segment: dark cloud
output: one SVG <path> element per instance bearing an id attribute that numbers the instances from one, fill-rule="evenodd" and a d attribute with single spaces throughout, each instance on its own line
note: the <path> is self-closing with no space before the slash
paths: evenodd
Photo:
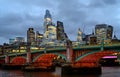
<path id="1" fill-rule="evenodd" d="M 18 23 L 22 22 L 23 19 L 21 18 L 23 17 L 18 14 L 8 13 L 10 14 L 5 15 L 1 17 L 0 18 L 0 23 L 1 27 L 3 24 L 5 26 L 14 25 Z"/>
<path id="2" fill-rule="evenodd" d="M 1 17 L 0 18 L 0 27 L 1 25 L 0 32 L 0 36 L 8 39 L 9 41 L 9 38 L 14 38 L 18 36 L 21 36 L 26 37 L 26 33 L 28 28 L 30 27 L 34 27 L 37 31 L 39 28 L 39 31 L 42 31 L 42 28 L 40 28 L 41 24 L 38 22 L 42 21 L 38 18 L 40 17 L 41 19 L 41 16 L 33 16 L 29 14 L 24 14 L 24 15 L 12 13 L 10 13 Z"/>
<path id="3" fill-rule="evenodd" d="M 116 14 L 118 9 L 120 5 L 119 5 L 117 0 L 86 0 L 82 2 L 77 0 L 78 1 L 69 1 L 65 0 L 67 1 L 60 0 L 58 4 L 58 16 L 57 14 L 58 18 L 56 19 L 59 19 L 63 21 L 65 26 L 65 29 L 67 33 L 70 37 L 71 39 L 76 40 L 77 29 L 80 27 L 81 29 L 82 30 L 88 34 L 92 32 L 92 28 L 93 30 L 96 24 L 100 24 L 104 23 L 113 25 L 114 27 L 119 25 L 114 25 L 118 22 L 116 22 L 116 18 L 115 16 L 119 14 Z M 85 27 L 85 31 L 84 29 Z M 88 2 L 85 2 L 86 1 Z M 74 37 L 76 38 L 73 38 Z"/>
<path id="4" fill-rule="evenodd" d="M 120 1 L 116 0 L 103 0 L 103 1 L 105 4 L 114 5 L 118 3 Z"/>
<path id="5" fill-rule="evenodd" d="M 117 36 L 119 36 L 120 38 L 119 31 L 118 33 L 120 26 L 119 28 L 120 22 L 119 24 L 120 17 L 119 13 L 120 1 L 118 0 L 50 0 L 52 1 L 46 0 L 11 0 L 13 1 L 5 0 L 1 0 L 0 3 L 1 4 L 0 11 L 1 14 L 0 19 L 0 27 L 1 25 L 0 32 L 0 39 L 6 39 L 13 38 L 17 36 L 22 36 L 26 37 L 26 32 L 29 27 L 31 27 L 35 28 L 35 31 L 39 31 L 42 33 L 43 33 L 43 29 L 44 15 L 46 9 L 49 9 L 53 19 L 53 20 L 55 24 L 57 20 L 61 21 L 64 23 L 65 31 L 68 35 L 70 39 L 75 40 L 76 40 L 78 28 L 82 28 L 80 29 L 87 34 L 91 33 L 94 28 L 95 25 L 98 24 L 106 23 L 107 24 L 113 25 L 114 29 L 116 32 Z"/>

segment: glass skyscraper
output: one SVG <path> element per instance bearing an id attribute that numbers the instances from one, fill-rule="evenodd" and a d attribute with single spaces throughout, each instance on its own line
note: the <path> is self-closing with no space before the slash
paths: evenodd
<path id="1" fill-rule="evenodd" d="M 50 13 L 49 10 L 46 10 L 44 18 L 44 39 L 46 39 L 50 41 L 57 39 L 56 38 L 56 27 L 54 23 L 52 22 L 52 18 Z"/>

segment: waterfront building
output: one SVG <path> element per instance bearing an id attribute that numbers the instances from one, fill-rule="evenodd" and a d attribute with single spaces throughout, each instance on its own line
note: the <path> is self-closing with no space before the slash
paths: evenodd
<path id="1" fill-rule="evenodd" d="M 104 39 L 104 43 L 107 44 L 111 43 L 113 31 L 113 27 L 109 25 L 105 24 L 99 24 L 95 26 L 95 33 L 97 37 L 97 43 L 100 44 L 101 44 L 102 40 Z"/>
<path id="2" fill-rule="evenodd" d="M 29 28 L 27 31 L 27 43 L 29 43 L 31 45 L 35 43 L 35 33 L 33 28 Z"/>

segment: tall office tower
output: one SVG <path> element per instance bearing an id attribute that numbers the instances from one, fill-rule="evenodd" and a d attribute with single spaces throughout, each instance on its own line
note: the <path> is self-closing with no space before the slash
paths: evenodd
<path id="1" fill-rule="evenodd" d="M 78 42 L 83 41 L 82 39 L 84 38 L 82 37 L 83 35 L 82 31 L 81 31 L 79 27 L 78 32 L 77 41 L 80 41 Z"/>
<path id="2" fill-rule="evenodd" d="M 104 38 L 104 43 L 109 43 L 111 41 L 113 32 L 113 27 L 109 25 L 105 24 L 99 24 L 95 26 L 95 33 L 97 37 L 97 43 L 100 44 Z"/>
<path id="3" fill-rule="evenodd" d="M 50 10 L 46 10 L 46 12 L 44 18 L 44 38 L 49 40 L 53 40 L 56 39 L 56 29 L 55 24 L 53 24 L 51 15 L 49 11 Z"/>
<path id="4" fill-rule="evenodd" d="M 48 39 L 49 41 L 53 41 L 56 40 L 56 26 L 54 25 L 49 25 L 48 28 L 48 32 L 47 30 L 48 34 Z"/>
<path id="5" fill-rule="evenodd" d="M 40 34 L 39 31 L 36 31 L 36 44 L 39 45 L 42 41 L 43 38 L 43 34 Z"/>
<path id="6" fill-rule="evenodd" d="M 108 25 L 107 33 L 107 37 L 108 39 L 112 39 L 113 31 L 113 27 L 110 25 Z"/>
<path id="7" fill-rule="evenodd" d="M 65 34 L 64 29 L 63 22 L 57 21 L 57 30 L 56 28 L 57 34 L 57 40 L 64 40 L 68 38 L 66 32 Z"/>
<path id="8" fill-rule="evenodd" d="M 35 33 L 33 28 L 29 28 L 27 31 L 27 42 L 32 45 L 33 44 L 35 43 Z"/>

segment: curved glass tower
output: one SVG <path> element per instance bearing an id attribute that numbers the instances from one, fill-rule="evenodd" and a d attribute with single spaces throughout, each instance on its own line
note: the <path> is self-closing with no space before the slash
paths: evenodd
<path id="1" fill-rule="evenodd" d="M 53 24 L 51 15 L 49 11 L 50 10 L 46 10 L 44 18 L 44 38 L 49 40 L 49 41 L 57 39 L 56 38 L 56 26 Z"/>

